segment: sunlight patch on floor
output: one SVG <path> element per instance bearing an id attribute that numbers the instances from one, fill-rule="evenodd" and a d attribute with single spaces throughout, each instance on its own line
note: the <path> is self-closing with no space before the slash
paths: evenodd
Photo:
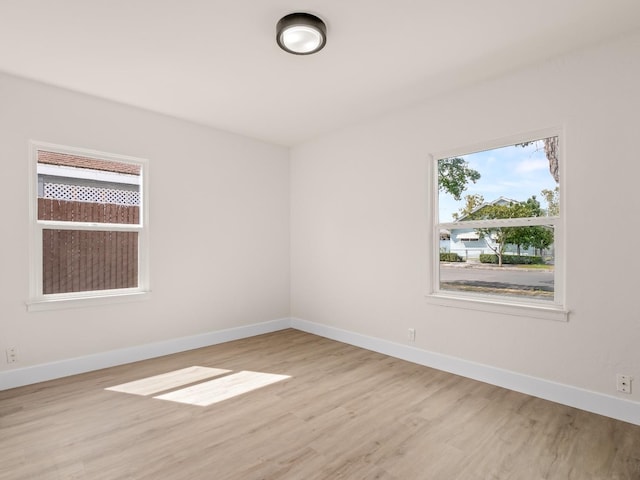
<path id="1" fill-rule="evenodd" d="M 186 368 L 130 382 L 107 388 L 106 390 L 145 396 L 169 390 L 202 380 L 221 375 L 230 372 L 229 370 L 196 366 L 192 366 Z"/>
<path id="2" fill-rule="evenodd" d="M 208 406 L 278 382 L 290 378 L 290 376 L 247 371 L 242 371 L 237 373 L 220 378 L 201 383 L 176 391 L 153 397 L 158 399 L 167 400 L 199 406 Z"/>

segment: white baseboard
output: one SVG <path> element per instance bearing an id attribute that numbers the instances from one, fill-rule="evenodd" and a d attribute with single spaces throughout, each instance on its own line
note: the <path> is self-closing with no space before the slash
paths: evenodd
<path id="1" fill-rule="evenodd" d="M 415 363 L 487 383 L 583 410 L 602 415 L 640 426 L 640 403 L 623 399 L 506 370 L 424 350 L 414 347 L 356 333 L 296 318 L 291 318 L 291 327 L 303 331 Z"/>
<path id="2" fill-rule="evenodd" d="M 100 353 L 0 372 L 0 390 L 13 388 L 87 372 L 185 351 L 281 330 L 291 327 L 289 318 L 275 320 L 202 334 Z"/>
<path id="3" fill-rule="evenodd" d="M 640 425 L 640 403 L 542 379 L 425 350 L 297 318 L 285 318 L 276 320 L 165 341 L 95 354 L 44 364 L 0 372 L 0 390 L 12 388 L 166 355 L 291 328 L 310 333 L 397 358 L 487 383 L 634 424 Z"/>

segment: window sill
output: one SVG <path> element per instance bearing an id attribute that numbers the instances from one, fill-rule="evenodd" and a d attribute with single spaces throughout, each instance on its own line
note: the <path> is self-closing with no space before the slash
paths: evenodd
<path id="1" fill-rule="evenodd" d="M 106 294 L 95 294 L 90 296 L 76 297 L 69 297 L 40 299 L 27 301 L 26 305 L 29 312 L 36 311 L 55 310 L 117 304 L 134 302 L 148 299 L 150 295 L 151 291 L 135 291 L 133 292 Z"/>
<path id="2" fill-rule="evenodd" d="M 427 302 L 433 304 L 441 306 L 509 315 L 531 317 L 549 320 L 565 322 L 569 321 L 569 311 L 557 305 L 538 305 L 517 303 L 497 302 L 491 299 L 477 298 L 468 298 L 441 293 L 435 293 L 426 295 Z"/>

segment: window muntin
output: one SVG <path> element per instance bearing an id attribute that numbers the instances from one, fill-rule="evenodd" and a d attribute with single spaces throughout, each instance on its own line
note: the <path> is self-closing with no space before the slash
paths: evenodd
<path id="1" fill-rule="evenodd" d="M 140 159 L 33 142 L 32 153 L 35 175 L 35 187 L 32 191 L 32 259 L 31 304 L 100 296 L 119 295 L 144 292 L 148 290 L 147 266 L 147 241 L 145 187 L 146 162 Z"/>
<path id="2" fill-rule="evenodd" d="M 561 276 L 562 266 L 557 254 L 562 250 L 560 196 L 560 149 L 559 136 L 555 133 L 548 136 L 536 136 L 468 150 L 473 153 L 435 156 L 433 169 L 437 194 L 434 199 L 434 278 L 431 295 L 493 303 L 500 303 L 539 307 L 562 308 L 563 296 Z"/>

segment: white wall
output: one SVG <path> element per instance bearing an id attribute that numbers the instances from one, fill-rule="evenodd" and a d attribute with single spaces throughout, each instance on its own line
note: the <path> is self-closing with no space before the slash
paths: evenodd
<path id="1" fill-rule="evenodd" d="M 25 367 L 263 322 L 289 317 L 289 153 L 286 149 L 110 102 L 0 74 L 0 203 L 2 210 L 0 248 L 0 371 Z M 28 294 L 28 143 L 29 139 L 146 158 L 150 165 L 151 284 L 153 292 L 149 300 L 108 306 L 27 313 L 25 305 Z M 8 366 L 3 358 L 7 346 L 17 346 L 20 362 Z"/>
<path id="2" fill-rule="evenodd" d="M 292 149 L 292 317 L 397 343 L 406 343 L 407 328 L 417 329 L 415 346 L 425 350 L 629 400 L 640 400 L 640 317 L 638 306 L 640 259 L 629 249 L 607 252 L 602 232 L 630 231 L 638 216 L 640 104 L 640 34 L 469 88 L 344 130 Z M 555 126 L 565 126 L 567 184 L 562 198 L 567 221 L 567 306 L 571 311 L 569 323 L 480 312 L 426 304 L 425 295 L 429 275 L 426 248 L 429 229 L 425 220 L 428 212 L 427 167 L 428 154 Z M 615 392 L 615 375 L 618 371 L 636 376 L 635 391 L 631 396 Z"/>

